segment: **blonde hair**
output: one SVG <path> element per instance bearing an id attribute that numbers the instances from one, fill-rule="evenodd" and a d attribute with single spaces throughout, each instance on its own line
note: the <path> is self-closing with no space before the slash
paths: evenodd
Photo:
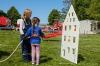
<path id="1" fill-rule="evenodd" d="M 24 11 L 24 15 L 27 13 L 31 13 L 33 12 L 29 9 L 25 9 Z"/>
<path id="2" fill-rule="evenodd" d="M 24 19 L 26 15 L 26 13 L 31 13 L 33 12 L 29 9 L 25 9 L 22 17 L 20 18 Z"/>

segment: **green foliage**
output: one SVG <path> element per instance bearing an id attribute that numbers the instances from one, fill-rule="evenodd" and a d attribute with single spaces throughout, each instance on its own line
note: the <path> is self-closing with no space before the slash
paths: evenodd
<path id="1" fill-rule="evenodd" d="M 72 3 L 76 12 L 79 19 L 80 20 L 88 19 L 95 20 L 100 20 L 100 0 L 72 0 Z M 68 4 L 68 2 L 66 3 L 65 1 L 64 4 Z M 66 12 L 68 11 L 67 9 Z M 68 0 L 64 0 L 66 1 Z M 66 7 L 65 8 L 66 10 Z M 67 8 L 68 8 L 68 7 L 67 6 Z M 66 14 L 66 13 L 65 12 L 65 14 Z"/>
<path id="2" fill-rule="evenodd" d="M 72 3 L 76 12 L 79 19 L 79 20 L 90 19 L 89 15 L 86 13 L 86 9 L 89 8 L 89 7 L 91 0 L 72 0 Z"/>
<path id="3" fill-rule="evenodd" d="M 63 0 L 63 2 L 64 8 L 63 6 L 62 11 L 61 18 L 63 22 L 65 18 L 68 11 L 71 4 L 71 0 Z"/>
<path id="4" fill-rule="evenodd" d="M 59 21 L 60 17 L 60 14 L 58 10 L 54 9 L 50 12 L 50 13 L 48 17 L 49 26 L 50 25 L 52 25 L 54 21 L 54 19 L 58 19 Z"/>
<path id="5" fill-rule="evenodd" d="M 67 13 L 71 4 L 71 0 L 63 0 L 63 2 L 64 8 L 62 8 L 62 12 L 65 13 Z"/>
<path id="6" fill-rule="evenodd" d="M 16 25 L 17 19 L 19 19 L 21 17 L 18 11 L 17 10 L 13 5 L 8 11 L 7 14 L 9 18 L 10 18 L 13 25 Z"/>
<path id="7" fill-rule="evenodd" d="M 86 9 L 86 13 L 92 18 L 96 20 L 100 20 L 100 0 L 91 0 L 91 2 L 89 3 L 91 3 L 89 8 Z"/>
<path id="8" fill-rule="evenodd" d="M 2 10 L 0 10 L 0 16 L 4 16 L 7 17 L 7 14 Z"/>

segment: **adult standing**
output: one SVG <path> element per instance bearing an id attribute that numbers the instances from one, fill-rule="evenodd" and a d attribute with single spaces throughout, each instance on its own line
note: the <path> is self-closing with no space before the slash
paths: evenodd
<path id="1" fill-rule="evenodd" d="M 30 16 L 31 18 L 32 11 L 29 9 L 25 9 L 23 16 L 20 20 L 19 18 L 18 21 L 20 25 L 19 26 L 20 36 L 21 40 L 23 40 L 22 44 L 21 45 L 22 53 L 22 57 L 25 62 L 31 61 L 31 53 L 30 55 L 31 51 L 30 39 L 29 38 L 24 40 L 23 39 L 24 36 L 28 29 L 32 26 Z"/>

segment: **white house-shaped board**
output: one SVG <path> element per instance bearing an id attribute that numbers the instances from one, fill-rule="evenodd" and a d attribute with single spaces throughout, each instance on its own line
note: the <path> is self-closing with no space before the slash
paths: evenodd
<path id="1" fill-rule="evenodd" d="M 79 21 L 73 7 L 73 5 L 71 5 L 67 14 L 65 20 L 63 24 L 62 37 L 61 50 L 61 57 L 62 57 L 72 62 L 77 64 L 78 56 L 78 50 L 79 36 Z"/>

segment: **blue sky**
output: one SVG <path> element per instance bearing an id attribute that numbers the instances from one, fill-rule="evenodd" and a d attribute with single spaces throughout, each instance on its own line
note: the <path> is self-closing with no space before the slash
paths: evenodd
<path id="1" fill-rule="evenodd" d="M 41 19 L 41 23 L 48 23 L 48 16 L 52 9 L 56 9 L 62 11 L 60 10 L 64 7 L 63 6 L 62 0 L 0 0 L 0 9 L 6 12 L 7 12 L 7 11 L 11 6 L 15 6 L 21 15 L 23 14 L 24 9 L 28 8 L 32 10 L 32 17 L 36 16 L 40 18 Z"/>

